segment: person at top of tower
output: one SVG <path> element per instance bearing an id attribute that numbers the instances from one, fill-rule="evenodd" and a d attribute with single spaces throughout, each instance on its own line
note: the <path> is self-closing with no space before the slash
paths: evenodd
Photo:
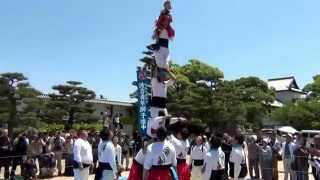
<path id="1" fill-rule="evenodd" d="M 172 9 L 171 2 L 170 0 L 166 0 L 164 3 L 164 9 L 162 10 L 156 23 L 155 36 L 155 38 L 161 38 L 161 33 L 164 33 L 161 31 L 165 30 L 167 34 L 170 39 L 174 37 L 175 36 L 175 32 L 171 25 L 172 21 L 172 17 L 170 13 L 171 9 Z"/>
<path id="2" fill-rule="evenodd" d="M 158 77 L 157 78 L 159 82 L 163 82 L 171 79 L 175 79 L 175 76 L 170 72 L 170 68 L 169 61 L 170 60 L 169 53 L 169 39 L 173 38 L 175 34 L 175 32 L 171 25 L 172 21 L 172 17 L 170 13 L 171 8 L 172 10 L 171 1 L 167 0 L 164 3 L 164 8 L 161 12 L 157 20 L 155 25 L 155 29 L 152 37 L 155 41 L 155 43 L 151 45 L 147 46 L 147 48 L 154 52 L 149 52 L 154 55 L 152 56 L 155 60 L 155 64 L 154 77 Z"/>
<path id="3" fill-rule="evenodd" d="M 172 8 L 170 0 L 165 0 L 164 5 L 163 3 L 164 8 L 160 13 L 160 14 L 156 22 L 155 23 L 155 29 L 152 38 L 157 42 L 146 47 L 148 48 L 148 49 L 153 51 L 161 49 L 160 48 L 160 38 L 166 39 L 170 39 L 174 38 L 175 34 L 175 32 L 171 25 L 172 21 L 172 17 L 170 12 Z"/>

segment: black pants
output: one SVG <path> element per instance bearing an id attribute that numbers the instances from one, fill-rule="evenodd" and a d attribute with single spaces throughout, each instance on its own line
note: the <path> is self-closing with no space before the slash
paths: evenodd
<path id="1" fill-rule="evenodd" d="M 65 168 L 64 175 L 67 176 L 71 176 L 75 175 L 73 173 L 73 169 L 72 164 L 73 154 L 66 154 L 65 163 Z"/>
<path id="2" fill-rule="evenodd" d="M 228 178 L 227 179 L 227 175 L 225 171 L 226 170 L 213 170 L 211 173 L 210 180 L 227 180 Z"/>
<path id="3" fill-rule="evenodd" d="M 9 169 L 11 165 L 11 159 L 9 158 L 1 158 L 0 156 L 0 161 L 3 161 L 1 162 L 0 163 L 0 170 L 1 172 L 1 168 L 4 167 L 4 178 L 7 179 L 9 178 L 9 173 L 10 175 Z"/>
<path id="4" fill-rule="evenodd" d="M 23 168 L 22 169 L 23 161 L 22 157 L 15 157 L 14 159 L 13 157 L 13 162 L 11 172 L 11 176 L 15 176 L 16 167 L 19 165 L 21 166 L 21 171 Z"/>
<path id="5" fill-rule="evenodd" d="M 314 177 L 314 180 L 320 180 L 320 175 L 318 174 L 317 176 L 317 173 L 316 168 L 312 167 L 312 173 Z"/>

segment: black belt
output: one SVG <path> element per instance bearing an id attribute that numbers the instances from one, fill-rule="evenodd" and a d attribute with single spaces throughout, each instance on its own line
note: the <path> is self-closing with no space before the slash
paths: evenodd
<path id="1" fill-rule="evenodd" d="M 153 96 L 155 97 L 152 97 L 150 105 L 151 107 L 162 108 L 166 108 L 167 100 L 165 97 L 159 97 Z"/>
<path id="2" fill-rule="evenodd" d="M 153 169 L 169 169 L 173 166 L 170 164 L 168 165 L 154 165 L 150 168 Z"/>
<path id="3" fill-rule="evenodd" d="M 177 159 L 177 163 L 179 164 L 184 163 L 186 163 L 186 159 Z"/>
<path id="4" fill-rule="evenodd" d="M 113 170 L 109 163 L 107 163 L 99 162 L 99 164 L 98 168 L 101 168 L 103 170 Z"/>
<path id="5" fill-rule="evenodd" d="M 193 165 L 196 166 L 202 166 L 204 164 L 204 160 L 193 160 Z"/>
<path id="6" fill-rule="evenodd" d="M 73 160 L 72 163 L 74 169 L 80 168 L 81 164 L 83 168 L 86 168 L 91 166 L 91 164 L 81 163 L 78 162 Z"/>
<path id="7" fill-rule="evenodd" d="M 167 39 L 160 38 L 158 39 L 158 43 L 161 47 L 165 47 L 168 48 L 169 44 L 169 40 Z"/>

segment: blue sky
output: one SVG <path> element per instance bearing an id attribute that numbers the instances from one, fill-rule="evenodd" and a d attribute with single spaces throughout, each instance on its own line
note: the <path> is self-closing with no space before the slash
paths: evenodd
<path id="1" fill-rule="evenodd" d="M 44 92 L 50 91 L 52 85 L 63 83 L 67 80 L 76 80 L 84 82 L 84 85 L 110 99 L 119 100 L 130 100 L 128 94 L 134 90 L 130 83 L 135 79 L 135 71 L 144 48 L 150 41 L 154 21 L 161 8 L 162 0 L 56 0 L 52 1 L 36 0 L 19 1 L 9 0 L 1 0 L 0 5 L 0 72 L 21 72 L 28 76 L 32 85 Z M 181 0 L 174 0 L 173 6 L 174 24 L 176 31 L 176 37 L 171 46 L 171 56 L 175 63 L 183 64 L 192 58 L 197 58 L 211 65 L 219 67 L 225 74 L 225 79 L 235 79 L 241 76 L 257 76 L 263 79 L 294 75 L 301 86 L 311 81 L 313 75 L 319 73 L 320 63 L 320 20 L 319 0 Z"/>

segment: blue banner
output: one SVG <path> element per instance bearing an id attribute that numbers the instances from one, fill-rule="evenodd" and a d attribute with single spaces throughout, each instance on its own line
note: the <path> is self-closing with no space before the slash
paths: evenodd
<path id="1" fill-rule="evenodd" d="M 147 71 L 144 69 L 140 67 L 138 67 L 137 72 L 137 88 L 138 86 L 137 94 L 138 100 L 137 105 L 137 109 L 138 121 L 140 133 L 144 136 L 146 136 L 147 132 L 147 124 L 150 118 L 151 118 L 150 107 L 150 102 L 149 104 L 150 98 L 151 85 L 151 81 L 147 76 Z"/>

